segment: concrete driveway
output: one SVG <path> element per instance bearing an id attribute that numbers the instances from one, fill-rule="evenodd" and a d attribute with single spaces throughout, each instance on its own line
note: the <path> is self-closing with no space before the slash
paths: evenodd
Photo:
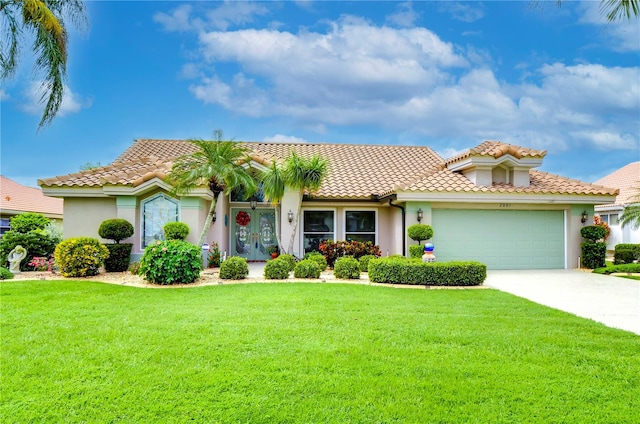
<path id="1" fill-rule="evenodd" d="M 610 327 L 626 330 L 640 335 L 640 281 L 589 273 L 576 270 L 551 270 L 511 271 L 489 270 L 484 285 L 525 298 L 540 304 L 564 311 L 605 324 Z"/>

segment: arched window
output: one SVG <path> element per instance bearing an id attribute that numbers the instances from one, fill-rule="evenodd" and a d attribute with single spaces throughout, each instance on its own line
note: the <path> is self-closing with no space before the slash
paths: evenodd
<path id="1" fill-rule="evenodd" d="M 141 206 L 142 214 L 142 247 L 143 249 L 151 243 L 157 240 L 164 240 L 163 228 L 166 223 L 171 222 L 179 221 L 179 203 L 175 200 L 163 194 L 159 194 L 143 201 Z"/>

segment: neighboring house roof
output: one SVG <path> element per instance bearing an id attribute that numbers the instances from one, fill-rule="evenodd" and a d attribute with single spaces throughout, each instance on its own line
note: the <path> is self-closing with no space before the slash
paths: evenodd
<path id="1" fill-rule="evenodd" d="M 601 208 L 616 206 L 623 206 L 631 203 L 638 202 L 638 198 L 633 199 L 640 194 L 640 161 L 629 163 L 629 164 L 596 181 L 594 184 L 599 185 L 618 188 L 619 192 L 614 203 L 606 205 L 602 205 Z"/>
<path id="2" fill-rule="evenodd" d="M 460 173 L 447 169 L 447 163 L 476 155 L 498 158 L 503 155 L 510 155 L 517 159 L 524 158 L 541 159 L 547 152 L 493 141 L 488 141 L 446 162 L 430 148 L 423 146 L 399 146 L 360 144 L 300 143 L 296 144 L 278 143 L 241 142 L 248 149 L 252 161 L 268 166 L 272 161 L 282 162 L 292 150 L 305 157 L 317 154 L 329 161 L 328 174 L 320 189 L 312 195 L 315 199 L 369 199 L 373 196 L 386 196 L 398 191 L 475 192 L 602 195 L 609 196 L 615 194 L 615 190 L 538 171 L 530 171 L 531 183 L 529 187 L 515 187 L 509 184 L 495 184 L 491 186 L 477 186 Z M 163 179 L 170 170 L 172 163 L 177 157 L 194 152 L 196 148 L 193 144 L 183 140 L 161 140 L 141 139 L 136 141 L 110 165 L 69 175 L 40 180 L 39 184 L 45 188 L 64 187 L 77 188 L 116 185 L 135 187 L 155 177 Z"/>
<path id="3" fill-rule="evenodd" d="M 4 176 L 0 176 L 0 209 L 3 214 L 16 214 L 26 212 L 42 213 L 46 216 L 51 217 L 61 218 L 63 214 L 63 200 L 56 198 L 45 196 L 41 189 L 24 186 Z"/>

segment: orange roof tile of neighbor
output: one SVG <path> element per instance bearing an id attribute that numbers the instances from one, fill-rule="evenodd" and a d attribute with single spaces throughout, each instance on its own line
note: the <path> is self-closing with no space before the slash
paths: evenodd
<path id="1" fill-rule="evenodd" d="M 475 148 L 446 161 L 427 146 L 401 146 L 358 144 L 305 143 L 290 144 L 286 143 L 241 142 L 253 161 L 266 165 L 274 161 L 282 163 L 292 150 L 305 158 L 317 154 L 329 161 L 328 175 L 321 188 L 310 196 L 315 199 L 369 199 L 376 196 L 386 196 L 399 191 L 448 192 L 487 192 L 559 194 L 614 195 L 616 190 L 537 171 L 530 171 L 531 183 L 529 187 L 517 187 L 507 184 L 502 184 L 485 187 L 475 185 L 461 174 L 447 169 L 446 164 L 473 155 L 490 156 L 496 158 L 506 154 L 518 157 L 544 158 L 546 151 L 529 149 L 494 141 L 486 141 Z M 163 179 L 170 170 L 173 162 L 177 157 L 194 152 L 197 147 L 185 140 L 138 139 L 110 165 L 69 175 L 40 180 L 39 184 L 44 187 L 88 187 L 110 185 L 135 186 L 154 177 Z"/>
<path id="2" fill-rule="evenodd" d="M 63 200 L 56 198 L 45 196 L 41 189 L 24 186 L 4 176 L 0 176 L 0 209 L 4 213 L 15 213 L 30 212 L 41 213 L 49 217 L 57 217 L 61 218 L 63 214 Z"/>
<path id="3" fill-rule="evenodd" d="M 617 188 L 619 189 L 619 193 L 613 205 L 621 206 L 639 201 L 637 197 L 640 193 L 640 161 L 631 163 L 596 181 L 594 184 Z"/>

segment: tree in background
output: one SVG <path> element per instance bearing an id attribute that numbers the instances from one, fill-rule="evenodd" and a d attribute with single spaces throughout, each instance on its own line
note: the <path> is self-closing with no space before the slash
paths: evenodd
<path id="1" fill-rule="evenodd" d="M 173 192 L 177 195 L 184 195 L 201 186 L 207 184 L 213 195 L 210 208 L 199 238 L 198 245 L 202 245 L 210 227 L 220 193 L 230 194 L 235 188 L 241 188 L 251 195 L 256 191 L 256 184 L 251 174 L 241 165 L 249 160 L 246 148 L 241 147 L 237 142 L 230 140 L 223 140 L 223 132 L 215 129 L 214 134 L 215 140 L 211 141 L 197 139 L 188 141 L 199 149 L 191 154 L 179 157 L 173 165 L 167 179 L 174 187 Z"/>
<path id="2" fill-rule="evenodd" d="M 600 10 L 603 16 L 605 16 L 608 22 L 624 21 L 625 19 L 631 22 L 635 18 L 637 19 L 640 15 L 640 0 L 601 0 L 600 5 Z M 561 7 L 566 0 L 556 0 L 557 7 Z M 538 6 L 541 1 L 535 0 L 533 2 L 534 6 Z"/>
<path id="3" fill-rule="evenodd" d="M 36 56 L 35 71 L 44 73 L 44 80 L 41 85 L 42 91 L 41 101 L 46 103 L 42 117 L 38 125 L 38 129 L 51 123 L 62 103 L 66 74 L 68 34 L 66 28 L 64 18 L 68 17 L 80 31 L 88 26 L 84 1 L 72 0 L 0 0 L 0 17 L 2 21 L 2 38 L 0 42 L 0 64 L 1 68 L 0 79 L 4 80 L 14 76 L 17 66 L 22 32 L 27 31 L 33 34 L 34 38 L 32 49 Z"/>
<path id="4" fill-rule="evenodd" d="M 624 210 L 620 217 L 619 216 L 621 226 L 632 225 L 634 230 L 640 228 L 640 188 L 638 193 L 632 197 L 634 203 L 626 205 Z"/>

